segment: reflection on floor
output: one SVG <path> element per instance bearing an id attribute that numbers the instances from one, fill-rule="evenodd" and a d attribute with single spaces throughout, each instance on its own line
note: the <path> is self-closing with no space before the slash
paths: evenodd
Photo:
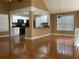
<path id="1" fill-rule="evenodd" d="M 33 40 L 25 39 L 25 37 L 23 36 L 18 36 L 14 37 L 4 37 L 0 38 L 0 59 L 79 59 L 79 47 L 75 46 L 74 45 L 74 37 L 60 36 L 50 36 L 38 39 Z"/>

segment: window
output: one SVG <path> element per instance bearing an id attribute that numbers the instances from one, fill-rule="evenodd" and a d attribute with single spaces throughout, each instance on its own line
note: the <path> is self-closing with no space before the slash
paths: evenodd
<path id="1" fill-rule="evenodd" d="M 40 27 L 49 26 L 50 24 L 50 22 L 48 18 L 49 18 L 48 15 L 43 15 L 41 16 L 36 16 L 35 21 L 35 27 Z"/>
<path id="2" fill-rule="evenodd" d="M 0 32 L 5 32 L 9 31 L 9 26 L 8 19 L 8 15 L 6 14 L 0 14 Z"/>
<path id="3" fill-rule="evenodd" d="M 74 29 L 74 16 L 72 15 L 68 15 L 64 16 L 60 16 L 62 17 L 57 16 L 57 30 L 66 31 L 73 31 Z"/>

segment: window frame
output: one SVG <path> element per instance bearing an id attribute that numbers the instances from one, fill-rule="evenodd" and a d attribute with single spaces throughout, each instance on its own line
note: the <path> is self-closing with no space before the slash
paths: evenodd
<path id="1" fill-rule="evenodd" d="M 56 18 L 57 21 L 58 22 L 58 19 L 57 20 L 58 16 L 62 16 L 63 18 L 64 16 L 72 16 L 73 17 L 73 23 L 72 23 L 73 29 L 72 30 L 69 30 L 69 29 L 65 29 L 66 28 L 66 23 L 65 23 L 65 20 L 66 18 L 64 18 L 64 24 L 63 25 L 64 27 L 62 27 L 63 29 L 58 29 L 58 27 L 59 26 L 58 23 L 57 23 L 56 29 L 57 31 L 74 31 L 74 15 L 63 15 L 63 16 L 62 15 L 57 15 L 57 18 Z M 65 28 L 64 28 L 65 27 Z"/>

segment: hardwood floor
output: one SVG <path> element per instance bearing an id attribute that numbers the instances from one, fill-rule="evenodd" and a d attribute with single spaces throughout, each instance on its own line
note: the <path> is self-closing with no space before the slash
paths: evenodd
<path id="1" fill-rule="evenodd" d="M 11 36 L 5 37 L 1 37 L 0 40 L 0 59 L 79 59 L 79 47 L 74 46 L 74 37 L 60 36 L 52 36 L 54 35 L 42 38 L 31 40 L 27 39 L 26 40 L 24 36 L 10 37 Z"/>

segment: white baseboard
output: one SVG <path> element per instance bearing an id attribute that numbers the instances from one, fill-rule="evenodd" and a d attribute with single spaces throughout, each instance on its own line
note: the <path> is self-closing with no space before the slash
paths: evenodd
<path id="1" fill-rule="evenodd" d="M 32 40 L 36 39 L 41 38 L 52 35 L 57 35 L 68 36 L 72 36 L 73 37 L 75 35 L 71 34 L 63 34 L 55 33 L 52 33 L 48 34 L 40 36 L 29 38 L 30 37 L 25 37 L 25 39 L 29 39 Z"/>
<path id="2" fill-rule="evenodd" d="M 29 38 L 31 37 L 24 37 L 27 39 L 33 39 L 31 40 L 35 39 L 44 37 L 52 35 L 57 35 L 68 36 L 74 36 L 74 34 L 63 34 L 55 33 L 52 33 L 48 34 L 40 36 Z M 11 35 L 9 35 L 1 35 L 0 37 L 7 37 Z"/>
<path id="3" fill-rule="evenodd" d="M 45 35 L 39 36 L 30 38 L 28 37 L 24 37 L 27 39 L 32 39 L 30 40 L 41 38 L 52 35 L 53 34 L 47 34 Z"/>
<path id="4" fill-rule="evenodd" d="M 9 35 L 1 35 L 0 38 L 5 37 L 11 36 Z"/>
<path id="5" fill-rule="evenodd" d="M 68 36 L 74 36 L 74 34 L 62 34 L 56 33 L 52 33 L 52 35 L 57 35 Z"/>

